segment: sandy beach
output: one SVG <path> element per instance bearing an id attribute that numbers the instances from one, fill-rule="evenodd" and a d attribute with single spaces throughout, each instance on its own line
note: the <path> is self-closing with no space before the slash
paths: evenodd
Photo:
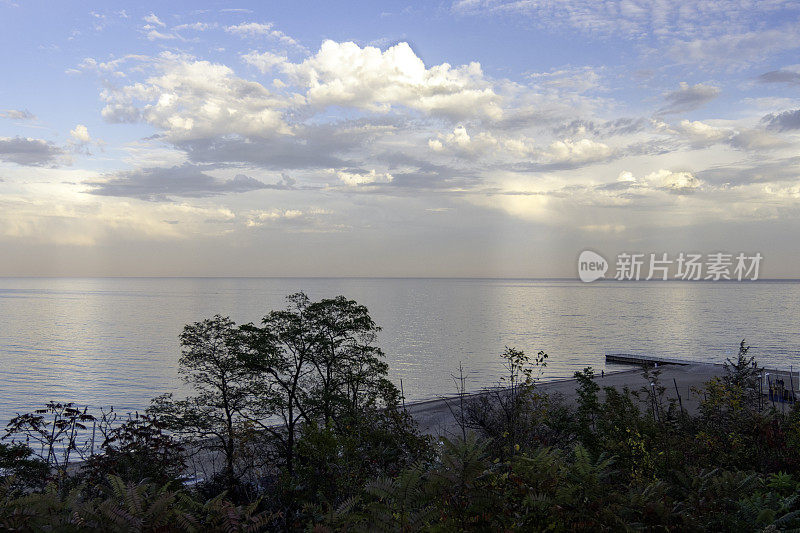
<path id="1" fill-rule="evenodd" d="M 695 412 L 699 404 L 698 395 L 691 392 L 692 388 L 699 387 L 715 376 L 721 376 L 724 372 L 723 366 L 716 364 L 693 364 L 689 365 L 661 365 L 660 383 L 666 387 L 665 399 L 676 399 L 679 391 L 683 405 L 690 413 Z M 454 435 L 459 429 L 450 406 L 455 407 L 458 401 L 455 395 L 437 399 L 409 404 L 405 407 L 417 422 L 422 433 L 437 436 L 445 436 Z M 597 375 L 596 381 L 601 388 L 601 399 L 604 387 L 613 387 L 621 391 L 625 386 L 632 390 L 638 390 L 647 384 L 640 368 L 626 370 L 606 372 L 604 376 Z M 577 397 L 576 392 L 577 383 L 575 379 L 564 378 L 541 382 L 535 386 L 542 393 L 560 395 L 568 405 L 575 405 Z M 488 392 L 479 392 L 467 396 L 472 398 Z M 767 370 L 774 375 L 779 372 Z"/>

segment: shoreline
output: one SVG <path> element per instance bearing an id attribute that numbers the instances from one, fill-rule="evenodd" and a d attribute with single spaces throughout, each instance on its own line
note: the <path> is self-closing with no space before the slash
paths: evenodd
<path id="1" fill-rule="evenodd" d="M 660 366 L 660 384 L 665 387 L 664 400 L 677 399 L 679 393 L 684 410 L 695 414 L 700 404 L 700 396 L 692 392 L 692 388 L 702 388 L 707 381 L 724 374 L 723 364 L 711 363 L 691 363 L 684 365 L 668 365 Z M 415 421 L 421 434 L 437 438 L 458 436 L 461 431 L 454 414 L 460 396 L 455 394 L 411 402 L 407 402 L 403 408 Z M 603 376 L 595 375 L 595 382 L 600 386 L 599 397 L 604 398 L 604 388 L 609 386 L 621 390 L 626 387 L 632 391 L 638 390 L 647 384 L 641 375 L 642 367 L 606 372 Z M 574 407 L 577 403 L 577 380 L 573 377 L 560 377 L 545 381 L 541 381 L 535 385 L 535 390 L 550 395 L 557 395 L 567 406 Z M 188 478 L 195 482 L 208 476 L 206 470 L 218 461 L 216 454 L 188 452 L 187 470 L 192 472 Z M 464 394 L 464 399 L 468 400 L 502 391 L 504 387 L 494 387 Z M 786 375 L 785 371 L 764 370 L 772 375 L 781 374 Z M 77 468 L 85 461 L 75 461 L 69 467 Z M 644 402 L 639 403 L 645 408 Z"/>
<path id="2" fill-rule="evenodd" d="M 664 400 L 677 399 L 679 394 L 684 408 L 691 413 L 696 412 L 699 405 L 699 397 L 690 390 L 695 387 L 701 387 L 709 380 L 724 374 L 723 364 L 711 363 L 697 363 L 687 362 L 687 365 L 661 365 L 660 384 L 665 387 Z M 418 424 L 420 433 L 436 437 L 456 435 L 460 430 L 450 408 L 459 400 L 459 395 L 455 394 L 432 399 L 407 403 L 405 408 Z M 620 390 L 626 387 L 632 390 L 638 390 L 647 384 L 641 374 L 641 367 L 611 372 L 606 372 L 604 376 L 596 375 L 594 380 L 600 387 L 599 397 L 604 397 L 603 388 L 610 386 Z M 556 378 L 555 380 L 538 382 L 534 389 L 545 393 L 559 395 L 567 405 L 574 406 L 577 402 L 576 386 L 578 381 L 574 378 Z M 465 399 L 472 399 L 496 392 L 498 388 L 465 394 Z M 772 375 L 786 373 L 770 369 L 764 369 Z"/>

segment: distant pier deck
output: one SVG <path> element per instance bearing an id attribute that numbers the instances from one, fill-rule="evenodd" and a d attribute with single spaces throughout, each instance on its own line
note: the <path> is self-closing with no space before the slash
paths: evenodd
<path id="1" fill-rule="evenodd" d="M 673 365 L 686 366 L 697 363 L 679 359 L 649 356 L 645 355 L 617 353 L 618 354 L 606 354 L 605 358 L 607 363 L 612 363 L 634 365 L 655 366 L 656 364 L 661 365 Z"/>

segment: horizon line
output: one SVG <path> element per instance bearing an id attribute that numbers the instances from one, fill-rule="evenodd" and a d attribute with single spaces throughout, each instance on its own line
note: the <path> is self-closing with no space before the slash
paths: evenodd
<path id="1" fill-rule="evenodd" d="M 106 276 L 76 275 L 0 275 L 0 279 L 341 279 L 406 280 L 505 280 L 528 281 L 582 281 L 577 277 L 526 277 L 492 276 L 202 276 L 182 275 L 148 276 L 110 275 Z M 800 282 L 800 278 L 787 278 L 760 278 L 756 280 L 745 279 L 741 280 L 731 279 L 709 280 L 703 279 L 693 280 L 677 279 L 671 278 L 666 280 L 658 279 L 618 280 L 614 278 L 604 278 L 582 284 L 591 285 L 600 282 L 679 282 L 696 283 L 700 282 L 719 283 L 786 282 Z"/>

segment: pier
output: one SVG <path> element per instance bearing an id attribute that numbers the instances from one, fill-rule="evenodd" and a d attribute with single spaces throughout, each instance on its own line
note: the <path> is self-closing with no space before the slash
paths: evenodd
<path id="1" fill-rule="evenodd" d="M 619 353 L 615 354 L 606 354 L 605 358 L 607 363 L 611 363 L 646 366 L 665 365 L 672 365 L 687 366 L 693 364 L 701 364 L 684 360 L 669 358 L 657 357 L 635 354 L 628 354 Z"/>

